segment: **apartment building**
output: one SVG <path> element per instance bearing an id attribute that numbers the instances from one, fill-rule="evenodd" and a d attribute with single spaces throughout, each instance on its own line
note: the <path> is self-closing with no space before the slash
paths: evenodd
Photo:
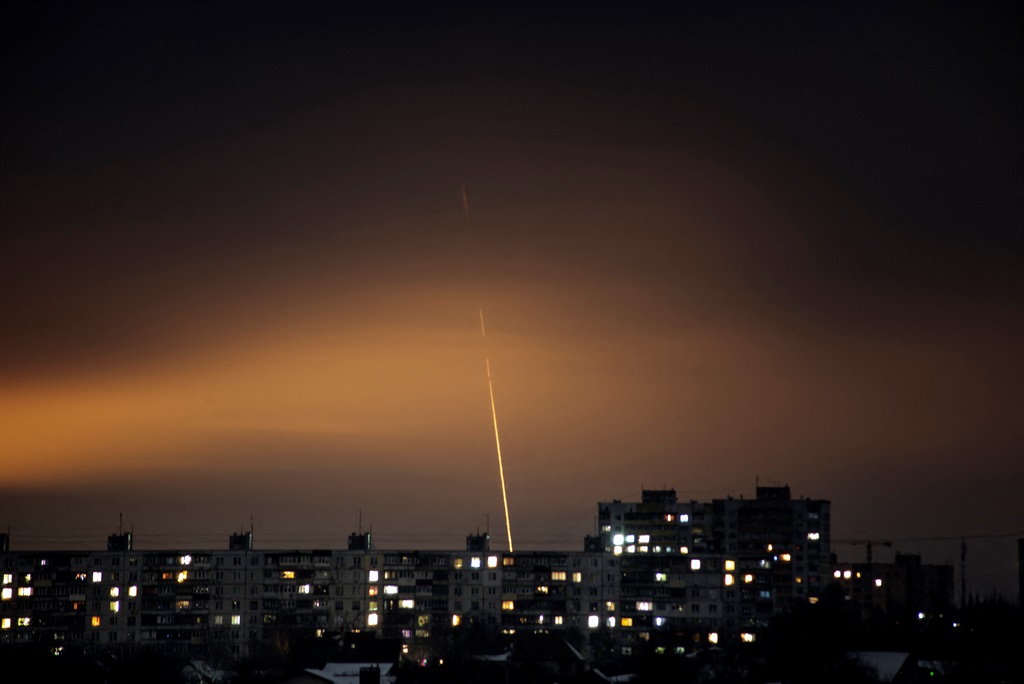
<path id="1" fill-rule="evenodd" d="M 717 643 L 753 641 L 772 616 L 802 602 L 815 602 L 832 572 L 829 559 L 829 501 L 790 498 L 788 487 L 758 487 L 756 498 L 679 501 L 674 490 L 643 490 L 640 501 L 598 503 L 599 535 L 585 539 L 583 551 L 491 552 L 487 535 L 469 535 L 464 551 L 376 550 L 368 533 L 350 535 L 347 549 L 256 550 L 251 533 L 231 534 L 226 549 L 137 550 L 130 532 L 110 536 L 105 551 L 16 552 L 0 546 L 0 641 L 126 649 L 151 648 L 183 654 L 213 652 L 248 657 L 302 634 L 325 637 L 358 631 L 400 640 L 407 654 L 429 653 L 431 641 L 462 631 L 506 635 L 576 629 L 624 655 L 648 648 L 678 653 Z"/>
<path id="2" fill-rule="evenodd" d="M 698 643 L 718 644 L 728 640 L 751 643 L 774 615 L 800 602 L 815 602 L 830 576 L 830 503 L 824 500 L 792 499 L 788 487 L 757 487 L 756 499 L 717 499 L 710 502 L 679 501 L 674 490 L 643 490 L 640 502 L 615 501 L 598 503 L 599 536 L 594 545 L 622 561 L 620 637 L 624 654 L 650 643 L 654 648 L 681 653 Z"/>
<path id="3" fill-rule="evenodd" d="M 237 656 L 252 655 L 297 633 L 324 636 L 366 630 L 401 640 L 407 653 L 420 649 L 441 631 L 476 626 L 508 634 L 564 628 L 595 629 L 615 617 L 617 597 L 617 559 L 599 552 L 533 552 L 499 553 L 489 551 L 485 535 L 472 537 L 467 551 L 411 551 L 374 549 L 368 535 L 353 535 L 346 550 L 253 550 L 251 534 L 230 536 L 228 550 L 135 550 L 130 534 L 110 536 L 107 551 L 0 552 L 0 643 L 37 643 L 59 648 L 72 645 L 121 649 L 154 648 L 167 652 L 200 654 L 212 650 Z"/>

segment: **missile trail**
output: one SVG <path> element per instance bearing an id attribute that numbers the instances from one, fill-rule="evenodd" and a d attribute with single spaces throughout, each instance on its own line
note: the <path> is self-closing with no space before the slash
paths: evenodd
<path id="1" fill-rule="evenodd" d="M 509 511 L 503 465 L 493 388 L 493 381 L 488 357 L 485 361 L 487 374 L 488 386 L 491 408 L 499 470 L 507 534 L 509 553 L 513 552 L 513 545 L 511 532 Z M 482 337 L 486 336 L 483 313 L 481 307 L 480 312 L 480 320 Z"/>

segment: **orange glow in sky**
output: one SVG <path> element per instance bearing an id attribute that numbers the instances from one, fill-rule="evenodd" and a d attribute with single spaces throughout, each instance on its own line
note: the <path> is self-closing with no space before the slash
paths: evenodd
<path id="1" fill-rule="evenodd" d="M 122 513 L 142 546 L 198 542 L 217 546 L 254 515 L 259 546 L 341 546 L 363 515 L 382 545 L 459 547 L 467 534 L 484 528 L 515 510 L 517 548 L 580 548 L 600 499 L 636 500 L 642 487 L 675 487 L 683 500 L 751 494 L 755 481 L 788 483 L 795 494 L 833 500 L 833 537 L 877 538 L 1009 533 L 1024 517 L 1024 459 L 1021 232 L 1024 216 L 1018 36 L 1007 34 L 1009 6 L 868 10 L 842 20 L 786 7 L 752 6 L 740 18 L 714 8 L 666 5 L 638 13 L 477 21 L 436 8 L 380 17 L 349 3 L 253 6 L 245 22 L 217 5 L 201 21 L 173 5 L 119 6 L 117 20 L 67 4 L 58 23 L 21 4 L 4 9 L 0 262 L 0 529 L 12 529 L 12 548 L 102 544 Z M 496 368 L 502 429 L 483 389 Z M 1003 586 L 1009 579 L 978 570 L 978 586 Z M 956 548 L 928 560 L 956 563 Z"/>

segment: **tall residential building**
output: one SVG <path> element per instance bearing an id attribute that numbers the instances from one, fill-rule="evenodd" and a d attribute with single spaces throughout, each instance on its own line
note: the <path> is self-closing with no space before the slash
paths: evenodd
<path id="1" fill-rule="evenodd" d="M 595 545 L 622 561 L 620 628 L 624 653 L 655 641 L 656 647 L 681 652 L 694 642 L 753 641 L 772 616 L 799 603 L 815 602 L 830 574 L 830 503 L 824 500 L 792 499 L 788 487 L 757 487 L 756 499 L 716 499 L 711 502 L 679 501 L 674 490 L 643 490 L 640 502 L 605 501 L 598 505 L 600 536 Z"/>

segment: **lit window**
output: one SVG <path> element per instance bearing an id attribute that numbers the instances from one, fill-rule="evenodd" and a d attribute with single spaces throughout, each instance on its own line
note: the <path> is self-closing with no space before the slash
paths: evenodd
<path id="1" fill-rule="evenodd" d="M 111 587 L 111 588 L 109 593 L 110 597 L 115 598 L 119 596 L 119 588 L 117 587 Z"/>
<path id="2" fill-rule="evenodd" d="M 4 587 L 0 593 L 0 599 L 5 600 L 10 600 L 13 596 L 13 591 L 11 587 Z"/>
<path id="3" fill-rule="evenodd" d="M 572 581 L 575 583 L 580 583 L 582 580 L 582 576 L 581 572 L 574 572 L 572 575 Z"/>
<path id="4" fill-rule="evenodd" d="M 507 600 L 502 602 L 502 610 L 510 611 L 514 609 L 514 601 Z"/>
<path id="5" fill-rule="evenodd" d="M 680 554 L 684 554 L 684 555 L 689 553 L 688 547 L 686 546 L 681 546 L 680 549 Z"/>
<path id="6" fill-rule="evenodd" d="M 649 544 L 650 542 L 650 535 L 639 535 L 638 539 L 638 543 L 643 544 Z"/>
<path id="7" fill-rule="evenodd" d="M 616 609 L 615 602 L 611 601 L 606 601 L 606 610 L 609 612 L 614 612 Z"/>
<path id="8" fill-rule="evenodd" d="M 33 587 L 18 587 L 18 596 L 31 596 L 33 592 Z"/>
<path id="9" fill-rule="evenodd" d="M 717 644 L 719 640 L 718 633 L 716 632 L 712 632 L 708 634 L 708 642 L 712 644 Z"/>
<path id="10" fill-rule="evenodd" d="M 32 573 L 28 573 L 24 575 L 24 583 L 28 583 L 32 581 Z"/>
<path id="11" fill-rule="evenodd" d="M 628 544 L 633 544 L 635 541 L 635 535 L 627 535 L 625 538 L 625 542 Z"/>
<path id="12" fill-rule="evenodd" d="M 414 599 L 401 599 L 399 602 L 399 607 L 402 609 L 414 609 L 415 605 Z"/>
<path id="13" fill-rule="evenodd" d="M 0 622 L 0 629 L 11 629 L 11 618 L 3 618 Z"/>
<path id="14" fill-rule="evenodd" d="M 600 618 L 596 615 L 590 615 L 588 618 L 588 627 L 592 629 L 599 627 L 600 623 Z"/>
<path id="15" fill-rule="evenodd" d="M 686 523 L 690 520 L 688 514 L 680 514 L 679 517 L 679 522 L 682 523 Z"/>
<path id="16" fill-rule="evenodd" d="M 612 539 L 613 545 L 617 545 L 620 546 L 624 544 L 624 535 L 620 533 L 621 534 L 615 534 Z"/>
<path id="17" fill-rule="evenodd" d="M 452 626 L 459 626 L 461 623 L 461 616 L 459 615 L 452 615 L 451 622 Z"/>
<path id="18" fill-rule="evenodd" d="M 790 562 L 791 560 L 791 554 L 787 553 L 783 553 L 782 555 L 781 553 L 780 559 L 784 562 Z"/>
<path id="19" fill-rule="evenodd" d="M 461 558 L 455 558 L 453 561 L 453 565 L 455 569 L 461 569 L 463 566 L 463 559 Z"/>
<path id="20" fill-rule="evenodd" d="M 751 643 L 755 641 L 755 636 L 753 633 L 749 633 L 743 632 L 745 633 L 741 633 L 741 641 L 745 643 Z"/>
<path id="21" fill-rule="evenodd" d="M 368 589 L 368 595 L 371 596 L 377 596 L 378 594 L 378 587 L 376 586 L 369 586 Z"/>
<path id="22" fill-rule="evenodd" d="M 395 595 L 398 593 L 398 589 L 397 585 L 384 585 L 384 595 Z"/>
<path id="23" fill-rule="evenodd" d="M 368 573 L 368 582 L 379 582 L 379 570 L 369 570 Z"/>
<path id="24" fill-rule="evenodd" d="M 138 591 L 137 586 L 133 585 L 129 587 L 128 592 L 128 596 L 131 597 L 136 597 L 138 593 Z"/>
<path id="25" fill-rule="evenodd" d="M 841 577 L 841 571 L 837 570 L 833 572 L 833 574 L 836 579 L 842 578 Z"/>
<path id="26" fill-rule="evenodd" d="M 546 586 L 538 586 L 536 589 L 536 593 L 543 594 L 548 594 L 550 589 Z"/>
<path id="27" fill-rule="evenodd" d="M 311 589 L 311 585 L 307 584 L 298 586 L 297 592 L 301 594 L 310 594 Z"/>
<path id="28" fill-rule="evenodd" d="M 809 596 L 809 603 L 813 605 L 818 603 L 819 602 L 819 598 L 815 596 L 811 596 L 810 598 Z"/>
<path id="29" fill-rule="evenodd" d="M 917 618 L 920 620 L 924 620 L 925 616 L 925 613 L 922 612 L 918 612 L 917 614 Z"/>
<path id="30" fill-rule="evenodd" d="M 743 577 L 743 582 L 746 583 L 752 583 L 754 580 L 754 576 L 751 574 L 745 574 Z"/>
<path id="31" fill-rule="evenodd" d="M 809 532 L 807 535 L 807 539 L 813 541 L 818 541 L 820 538 L 820 533 L 818 532 Z"/>
<path id="32" fill-rule="evenodd" d="M 30 626 L 31 622 L 31 617 L 19 617 L 18 620 L 18 627 L 26 626 Z"/>
<path id="33" fill-rule="evenodd" d="M 655 581 L 659 582 L 663 582 L 667 581 L 668 577 L 667 573 L 663 572 L 655 572 Z"/>
<path id="34" fill-rule="evenodd" d="M 652 603 L 648 601 L 636 601 L 636 611 L 652 611 Z"/>
<path id="35" fill-rule="evenodd" d="M 621 617 L 621 627 L 632 627 L 633 621 L 632 617 Z"/>
<path id="36" fill-rule="evenodd" d="M 724 569 L 729 572 L 735 571 L 735 560 L 724 560 Z"/>
<path id="37" fill-rule="evenodd" d="M 847 570 L 843 572 L 843 578 L 846 579 L 851 579 L 853 573 L 849 570 Z"/>
<path id="38" fill-rule="evenodd" d="M 181 565 L 186 565 L 184 566 L 190 565 L 192 561 L 192 557 L 189 555 L 183 555 L 185 556 L 181 556 L 179 560 Z"/>
<path id="39" fill-rule="evenodd" d="M 94 571 L 92 574 L 92 582 L 96 583 L 101 582 L 102 582 L 102 572 L 100 571 Z"/>
<path id="40" fill-rule="evenodd" d="M 552 571 L 551 576 L 551 581 L 562 581 L 566 580 L 566 571 Z"/>
<path id="41" fill-rule="evenodd" d="M 630 545 L 626 547 L 626 551 L 631 554 L 636 552 L 636 546 L 634 545 Z"/>
<path id="42" fill-rule="evenodd" d="M 874 582 L 876 587 L 881 587 L 882 585 L 882 579 L 878 578 L 880 579 L 875 579 Z"/>
<path id="43" fill-rule="evenodd" d="M 497 556 L 489 556 L 487 560 L 487 568 L 496 568 L 498 564 L 498 560 Z"/>
<path id="44" fill-rule="evenodd" d="M 116 613 L 120 612 L 119 611 L 119 601 L 111 601 L 109 604 L 109 608 L 111 612 Z"/>
<path id="45" fill-rule="evenodd" d="M 655 617 L 655 618 L 654 622 L 655 626 L 660 627 L 664 625 L 666 621 L 667 620 L 663 617 L 658 616 L 660 617 Z"/>
<path id="46" fill-rule="evenodd" d="M 241 616 L 239 615 L 232 615 L 231 618 L 231 624 L 236 626 L 241 624 Z"/>
<path id="47" fill-rule="evenodd" d="M 698 559 L 691 559 L 690 566 L 691 570 L 696 571 L 700 570 L 701 566 L 701 561 Z"/>
<path id="48" fill-rule="evenodd" d="M 295 579 L 295 572 L 291 570 L 285 570 L 281 572 L 281 579 Z"/>
<path id="49" fill-rule="evenodd" d="M 13 575 L 8 573 L 4 573 L 2 578 L 2 582 L 4 585 L 11 584 L 13 581 Z"/>
<path id="50" fill-rule="evenodd" d="M 97 627 L 101 626 L 101 617 L 99 616 L 92 616 L 91 619 L 91 626 L 93 627 Z"/>
<path id="51" fill-rule="evenodd" d="M 732 586 L 735 582 L 734 575 L 730 574 L 724 574 L 724 586 Z"/>
<path id="52" fill-rule="evenodd" d="M 376 613 L 372 613 L 367 616 L 367 625 L 371 627 L 378 625 L 379 619 L 379 615 Z"/>
<path id="53" fill-rule="evenodd" d="M 554 617 L 554 624 L 557 625 L 562 625 L 564 621 L 564 617 L 559 615 Z"/>
<path id="54" fill-rule="evenodd" d="M 766 548 L 767 548 L 767 551 L 770 552 L 774 550 L 773 544 L 769 543 Z"/>
<path id="55" fill-rule="evenodd" d="M 223 625 L 224 621 L 224 616 L 222 615 L 215 615 L 213 621 L 214 625 Z"/>
<path id="56" fill-rule="evenodd" d="M 671 514 L 666 514 L 665 517 L 665 521 L 668 522 L 673 522 L 675 517 Z"/>
<path id="57" fill-rule="evenodd" d="M 623 551 L 623 547 L 621 545 L 617 545 L 613 547 L 613 551 L 614 555 L 621 555 Z"/>
<path id="58" fill-rule="evenodd" d="M 176 579 L 178 583 L 184 583 L 188 578 L 188 571 L 182 571 L 177 574 Z"/>
<path id="59" fill-rule="evenodd" d="M 471 568 L 472 568 L 476 569 L 481 567 L 481 561 L 480 557 L 472 557 L 471 560 Z"/>
<path id="60" fill-rule="evenodd" d="M 610 628 L 614 628 L 616 624 L 616 618 L 614 617 L 608 617 L 606 621 L 606 625 Z"/>

